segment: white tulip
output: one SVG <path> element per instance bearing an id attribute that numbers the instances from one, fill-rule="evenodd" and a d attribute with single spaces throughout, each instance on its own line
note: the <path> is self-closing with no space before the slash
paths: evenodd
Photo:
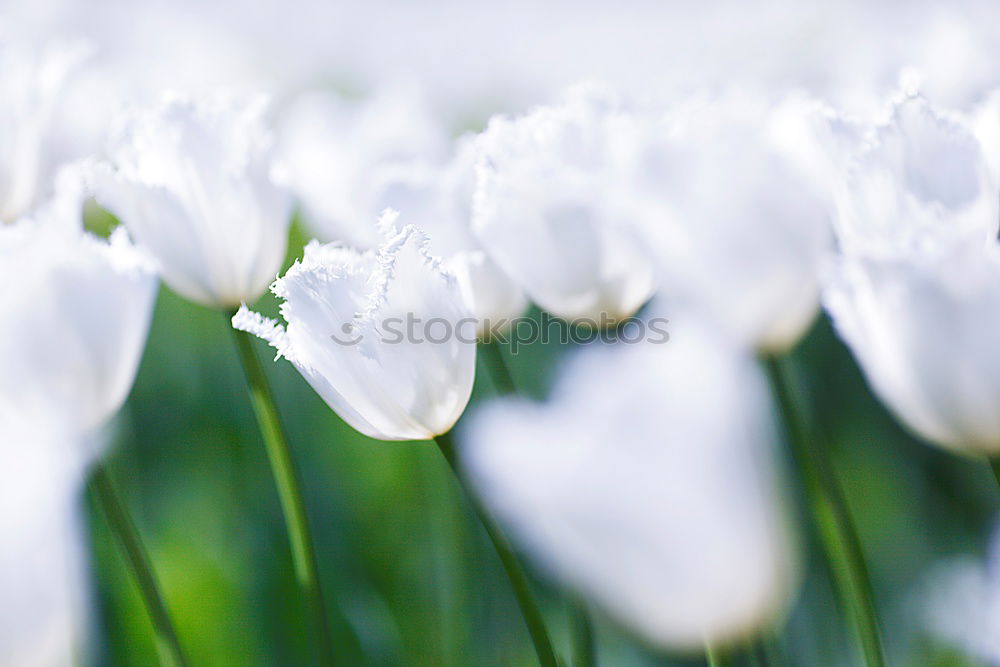
<path id="1" fill-rule="evenodd" d="M 839 333 L 853 352 L 875 393 L 905 425 L 930 441 L 955 450 L 981 454 L 1000 454 L 1000 420 L 994 407 L 1000 398 L 1000 359 L 992 335 L 1000 302 L 1000 247 L 997 243 L 998 206 L 996 181 L 981 139 L 990 137 L 986 115 L 975 127 L 964 117 L 935 110 L 923 98 L 911 95 L 895 103 L 889 120 L 879 126 L 848 172 L 839 200 L 836 230 L 842 255 L 831 269 L 824 302 Z"/>
<path id="2" fill-rule="evenodd" d="M 995 337 L 1000 309 L 1000 247 L 994 244 L 986 249 L 970 248 L 943 255 L 889 259 L 843 257 L 833 272 L 824 299 L 838 332 L 852 350 L 874 391 L 906 425 L 927 439 L 944 446 L 973 453 L 1000 455 L 1000 415 L 995 408 L 1000 402 L 1000 356 Z"/>
<path id="3" fill-rule="evenodd" d="M 0 222 L 10 222 L 27 213 L 45 194 L 45 176 L 53 166 L 54 160 L 50 126 L 65 79 L 88 51 L 81 45 L 60 45 L 42 50 L 32 49 L 19 44 L 3 43 L 0 48 L 0 144 L 4 148 L 0 152 Z"/>
<path id="4" fill-rule="evenodd" d="M 382 242 L 371 222 L 389 203 L 379 201 L 383 172 L 398 163 L 421 160 L 436 164 L 447 156 L 447 137 L 420 96 L 411 89 L 390 88 L 369 99 L 355 102 L 327 92 L 310 92 L 294 100 L 281 117 L 279 150 L 285 178 L 301 204 L 306 223 L 324 241 L 345 241 L 356 248 L 369 249 Z M 408 217 L 409 211 L 399 209 Z"/>
<path id="5" fill-rule="evenodd" d="M 544 107 L 518 118 L 494 117 L 479 139 L 481 152 L 473 211 L 473 228 L 487 252 L 506 273 L 513 278 L 536 304 L 565 319 L 630 316 L 646 302 L 654 290 L 653 269 L 638 240 L 631 233 L 615 173 L 611 127 L 627 118 L 607 94 L 592 88 L 577 89 L 561 106 Z"/>
<path id="6" fill-rule="evenodd" d="M 77 499 L 82 481 L 82 469 L 65 452 L 79 448 L 60 430 L 54 427 L 60 415 L 55 413 L 22 429 L 0 418 L 0 536 L 0 639 L 0 664 L 33 667 L 81 664 L 85 646 L 86 565 Z"/>
<path id="7" fill-rule="evenodd" d="M 694 101 L 670 115 L 631 127 L 618 144 L 635 196 L 636 218 L 656 260 L 662 296 L 672 304 L 682 303 L 709 315 L 725 330 L 746 344 L 769 352 L 791 348 L 814 319 L 819 307 L 819 264 L 830 243 L 830 197 L 816 181 L 828 160 L 819 150 L 819 143 L 802 140 L 812 107 L 794 99 L 778 105 L 749 95 L 734 95 L 718 99 Z"/>
<path id="8" fill-rule="evenodd" d="M 46 421 L 54 414 L 61 415 L 75 432 L 97 429 L 120 408 L 132 386 L 147 336 L 158 284 L 151 260 L 131 246 L 123 229 L 116 230 L 109 242 L 96 238 L 81 229 L 82 192 L 69 188 L 34 218 L 0 228 L 0 310 L 4 324 L 0 329 L 0 345 L 11 352 L 0 366 L 0 423 Z"/>
<path id="9" fill-rule="evenodd" d="M 262 122 L 265 99 L 241 100 L 221 94 L 197 100 L 168 95 L 156 108 L 132 111 L 124 116 L 109 150 L 113 169 L 97 173 L 97 200 L 121 219 L 137 242 L 157 258 L 165 282 L 184 297 L 212 307 L 232 307 L 259 297 L 276 275 L 285 256 L 291 212 L 291 197 L 271 179 L 269 156 L 270 137 Z"/>
<path id="10" fill-rule="evenodd" d="M 688 320 L 662 349 L 645 345 L 583 351 L 564 372 L 551 399 L 542 405 L 511 398 L 487 405 L 460 433 L 461 457 L 484 500 L 519 543 L 561 581 L 600 604 L 610 614 L 659 647 L 692 649 L 747 637 L 786 609 L 794 577 L 794 560 L 784 514 L 777 493 L 774 447 L 778 439 L 770 413 L 767 387 L 755 362 Z"/>
<path id="11" fill-rule="evenodd" d="M 232 320 L 235 328 L 258 335 L 276 348 L 278 355 L 289 360 L 336 413 L 361 433 L 382 440 L 424 440 L 449 431 L 469 401 L 474 377 L 476 327 L 458 283 L 426 251 L 426 236 L 411 225 L 396 232 L 394 212 L 387 212 L 378 225 L 386 239 L 377 251 L 358 252 L 338 244 L 309 243 L 302 259 L 271 287 L 274 294 L 284 300 L 280 308 L 288 329 L 243 307 Z"/>
<path id="12" fill-rule="evenodd" d="M 996 181 L 989 167 L 988 154 L 968 119 L 936 110 L 921 96 L 906 96 L 893 106 L 889 119 L 876 127 L 848 170 L 838 201 L 836 221 L 838 244 L 845 253 L 882 256 L 945 251 L 957 244 L 972 243 L 982 245 L 997 238 L 999 213 Z M 988 137 L 988 124 L 984 122 L 980 131 Z"/>
<path id="13" fill-rule="evenodd" d="M 472 232 L 470 224 L 474 184 L 474 164 L 478 154 L 475 139 L 470 136 L 457 141 L 454 157 L 443 167 L 436 167 L 422 162 L 402 163 L 387 167 L 381 171 L 375 187 L 379 211 L 388 208 L 400 211 L 410 223 L 416 225 L 428 234 L 428 249 L 432 255 L 441 257 L 465 290 L 479 324 L 480 334 L 497 324 L 521 316 L 527 307 L 527 300 L 523 292 L 484 251 Z"/>

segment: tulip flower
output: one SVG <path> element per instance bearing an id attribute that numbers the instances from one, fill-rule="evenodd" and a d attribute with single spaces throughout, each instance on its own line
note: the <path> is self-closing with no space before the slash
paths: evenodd
<path id="1" fill-rule="evenodd" d="M 909 95 L 895 103 L 888 121 L 877 127 L 849 169 L 838 197 L 836 232 L 841 253 L 830 270 L 823 301 L 841 338 L 848 344 L 874 392 L 907 427 L 932 442 L 959 452 L 991 455 L 1000 454 L 1000 420 L 995 418 L 995 402 L 1000 396 L 1000 360 L 990 334 L 1000 302 L 1000 248 L 997 244 L 996 173 L 971 122 L 961 117 L 936 111 L 920 95 Z"/>
<path id="2" fill-rule="evenodd" d="M 929 441 L 955 450 L 988 455 L 1000 454 L 1000 422 L 993 407 L 1000 398 L 1000 361 L 990 333 L 1000 300 L 1000 247 L 996 244 L 998 210 L 996 189 L 984 146 L 966 120 L 934 110 L 922 97 L 910 97 L 895 107 L 890 121 L 878 128 L 848 174 L 838 210 L 837 232 L 842 254 L 831 269 L 824 300 L 839 333 L 853 352 L 873 390 L 904 424 Z"/>
<path id="3" fill-rule="evenodd" d="M 647 301 L 654 289 L 653 268 L 639 241 L 627 225 L 626 199 L 616 186 L 611 127 L 627 118 L 607 94 L 592 88 L 579 89 L 561 106 L 541 108 L 519 118 L 494 117 L 479 139 L 480 157 L 473 210 L 473 229 L 489 256 L 540 306 L 562 318 L 623 318 L 631 315 Z"/>
<path id="4" fill-rule="evenodd" d="M 116 230 L 108 242 L 82 231 L 82 191 L 74 184 L 65 184 L 58 197 L 30 218 L 0 229 L 0 306 L 6 326 L 0 328 L 0 344 L 12 352 L 0 367 L 0 422 L 23 421 L 45 421 L 55 414 L 61 415 L 74 432 L 90 431 L 102 425 L 121 407 L 133 383 L 148 333 L 158 283 L 152 262 L 130 243 L 123 229 Z"/>
<path id="5" fill-rule="evenodd" d="M 0 330 L 0 343 L 13 351 L 0 369 L 0 447 L 4 464 L 0 473 L 0 586 L 5 591 L 0 607 L 0 664 L 72 664 L 80 662 L 83 649 L 85 587 L 83 547 L 76 504 L 86 467 L 94 463 L 100 448 L 92 434 L 101 428 L 122 405 L 134 381 L 147 336 L 158 284 L 151 260 L 131 245 L 123 229 L 116 230 L 108 242 L 93 236 L 82 229 L 83 183 L 79 169 L 64 169 L 57 180 L 56 196 L 28 217 L 0 229 L 0 306 L 7 325 Z"/>
<path id="6" fill-rule="evenodd" d="M 213 307 L 233 307 L 258 298 L 277 273 L 285 256 L 291 211 L 291 197 L 270 178 L 270 138 L 261 121 L 266 102 L 260 97 L 248 101 L 217 95 L 197 100 L 169 95 L 155 108 L 133 111 L 124 115 L 109 148 L 111 167 L 97 173 L 97 200 L 121 220 L 138 243 L 157 259 L 165 282 L 185 298 Z"/>
<path id="7" fill-rule="evenodd" d="M 633 128 L 618 142 L 630 182 L 634 184 L 638 226 L 656 259 L 661 295 L 672 304 L 685 304 L 711 316 L 728 334 L 759 350 L 773 352 L 790 348 L 814 320 L 819 304 L 819 265 L 830 244 L 829 195 L 813 176 L 821 174 L 828 160 L 818 142 L 788 141 L 790 132 L 804 133 L 808 127 L 809 105 L 790 100 L 781 105 L 751 96 L 733 95 L 729 98 L 697 100 L 661 118 L 651 118 Z"/>
<path id="8" fill-rule="evenodd" d="M 461 452 L 472 482 L 513 538 L 550 573 L 658 647 L 691 650 L 744 638 L 774 619 L 787 605 L 795 567 L 784 515 L 778 496 L 774 446 L 777 440 L 764 381 L 755 362 L 688 318 L 684 325 L 665 347 L 633 346 L 583 351 L 564 371 L 549 401 L 540 405 L 521 399 L 505 399 L 484 407 L 460 433 Z"/>
<path id="9" fill-rule="evenodd" d="M 0 153 L 0 222 L 10 222 L 24 215 L 45 196 L 45 174 L 51 174 L 53 162 L 50 124 L 65 80 L 86 54 L 87 49 L 77 44 L 62 44 L 39 50 L 9 42 L 0 45 L 0 143 L 3 149 Z"/>
<path id="10" fill-rule="evenodd" d="M 80 550 L 74 502 L 87 466 L 91 466 L 98 498 L 115 533 L 124 543 L 146 605 L 150 606 L 161 649 L 177 664 L 183 664 L 182 654 L 152 572 L 128 515 L 117 499 L 98 455 L 103 438 L 94 436 L 122 405 L 135 379 L 148 332 L 158 285 L 152 260 L 131 245 L 123 228 L 116 229 L 107 243 L 82 229 L 84 178 L 79 167 L 63 169 L 57 180 L 56 197 L 28 218 L 0 230 L 0 311 L 8 325 L 0 329 L 0 343 L 15 351 L 0 368 L 0 448 L 6 447 L 0 487 L 0 529 L 11 533 L 0 548 L 0 582 L 5 593 L 0 609 L 0 664 L 73 664 L 79 662 L 82 596 Z"/>
<path id="11" fill-rule="evenodd" d="M 294 99 L 282 115 L 279 130 L 279 150 L 284 176 L 301 205 L 306 223 L 322 241 L 345 241 L 356 248 L 371 249 L 382 241 L 370 222 L 394 202 L 381 201 L 382 181 L 397 164 L 419 160 L 436 165 L 447 157 L 447 137 L 442 126 L 435 120 L 423 99 L 412 89 L 390 88 L 362 101 L 351 101 L 330 93 L 313 91 Z M 400 209 L 409 219 L 410 211 Z"/>
<path id="12" fill-rule="evenodd" d="M 378 223 L 386 241 L 375 251 L 359 252 L 337 244 L 309 243 L 303 258 L 272 286 L 273 293 L 284 301 L 280 309 L 288 328 L 242 307 L 233 319 L 233 326 L 261 337 L 276 349 L 278 356 L 288 359 L 335 412 L 354 428 L 368 436 L 385 440 L 424 440 L 449 431 L 464 409 L 471 393 L 475 363 L 475 324 L 457 281 L 426 251 L 427 237 L 412 225 L 396 231 L 396 214 L 388 211 Z"/>

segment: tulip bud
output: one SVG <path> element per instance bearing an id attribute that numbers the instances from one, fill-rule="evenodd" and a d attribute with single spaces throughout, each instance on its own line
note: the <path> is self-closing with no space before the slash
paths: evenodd
<path id="1" fill-rule="evenodd" d="M 635 194 L 635 219 L 655 258 L 661 293 L 670 304 L 695 308 L 712 318 L 721 329 L 750 347 L 773 352 L 791 348 L 815 318 L 819 304 L 819 264 L 831 240 L 829 196 L 815 179 L 826 160 L 817 143 L 787 140 L 788 132 L 803 132 L 807 104 L 792 109 L 793 100 L 780 105 L 752 96 L 735 96 L 731 99 L 698 99 L 664 117 L 638 124 L 618 142 Z"/>
<path id="2" fill-rule="evenodd" d="M 654 289 L 652 265 L 629 225 L 613 162 L 610 127 L 621 119 L 614 101 L 601 91 L 579 88 L 564 105 L 539 109 L 518 118 L 495 117 L 478 140 L 480 152 L 473 212 L 473 228 L 486 252 L 538 305 L 560 317 L 600 319 L 602 315 L 618 318 L 629 317 L 645 303 Z"/>
<path id="3" fill-rule="evenodd" d="M 97 174 L 97 200 L 122 220 L 136 241 L 157 259 L 165 282 L 182 296 L 209 306 L 230 307 L 258 298 L 277 273 L 285 256 L 291 211 L 291 197 L 271 180 L 269 158 L 270 138 L 261 122 L 266 103 L 260 97 L 247 102 L 220 95 L 198 100 L 168 96 L 158 107 L 126 113 L 109 149 L 112 167 Z"/>
<path id="4" fill-rule="evenodd" d="M 242 307 L 233 319 L 234 327 L 254 334 L 269 342 L 280 356 L 289 360 L 336 413 L 361 433 L 382 440 L 425 440 L 448 431 L 462 414 L 471 394 L 475 368 L 476 324 L 455 278 L 427 253 L 425 234 L 410 225 L 397 232 L 394 212 L 387 212 L 378 225 L 386 240 L 376 251 L 359 252 L 337 244 L 309 243 L 302 259 L 271 287 L 275 295 L 284 300 L 280 308 L 287 327 Z"/>
<path id="5" fill-rule="evenodd" d="M 101 425 L 121 407 L 133 383 L 147 336 L 158 284 L 151 261 L 132 246 L 121 228 L 106 242 L 81 230 L 82 193 L 78 191 L 65 191 L 31 220 L 0 228 L 0 309 L 4 326 L 0 328 L 0 345 L 11 352 L 0 366 L 0 423 L 46 421 L 54 414 L 62 416 L 74 432 L 89 431 Z"/>
<path id="6" fill-rule="evenodd" d="M 549 401 L 543 404 L 507 399 L 489 405 L 473 417 L 461 434 L 461 455 L 480 494 L 517 541 L 559 580 L 602 606 L 608 613 L 658 647 L 692 650 L 749 636 L 786 609 L 794 577 L 794 559 L 779 497 L 774 447 L 778 439 L 770 416 L 767 389 L 756 363 L 688 321 L 666 347 L 622 346 L 615 349 L 587 349 L 566 368 Z"/>
<path id="7" fill-rule="evenodd" d="M 1000 247 L 996 244 L 998 210 L 996 192 L 982 145 L 967 122 L 958 115 L 938 112 L 921 97 L 906 97 L 894 106 L 889 121 L 877 127 L 847 175 L 838 206 L 837 233 L 841 255 L 831 269 L 823 300 L 842 339 L 848 344 L 875 393 L 906 426 L 933 443 L 965 452 L 1000 455 L 1000 421 L 995 408 L 1000 398 L 1000 358 L 993 333 L 1000 302 Z"/>

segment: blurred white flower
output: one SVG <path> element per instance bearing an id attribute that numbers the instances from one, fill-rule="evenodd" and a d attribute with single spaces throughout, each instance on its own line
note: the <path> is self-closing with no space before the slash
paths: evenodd
<path id="1" fill-rule="evenodd" d="M 461 457 L 484 500 L 521 545 L 567 585 L 592 598 L 617 619 L 659 647 L 694 649 L 747 637 L 785 610 L 794 582 L 795 561 L 778 490 L 774 446 L 778 440 L 770 414 L 767 387 L 751 357 L 739 354 L 688 319 L 667 345 L 588 349 L 570 363 L 547 404 L 534 404 L 521 399 L 497 401 L 475 414 L 460 435 Z"/>
<path id="2" fill-rule="evenodd" d="M 656 259 L 662 297 L 671 304 L 682 303 L 708 314 L 734 337 L 756 348 L 775 352 L 792 346 L 813 321 L 819 306 L 819 264 L 830 243 L 830 193 L 822 182 L 830 162 L 817 138 L 808 136 L 811 115 L 820 113 L 814 104 L 792 97 L 779 104 L 750 94 L 732 94 L 715 99 L 697 99 L 667 115 L 628 127 L 617 144 L 635 192 L 636 217 Z"/>
<path id="3" fill-rule="evenodd" d="M 922 609 L 925 623 L 933 634 L 991 665 L 1000 666 L 1000 541 L 995 534 L 986 562 L 982 563 L 971 557 L 962 557 L 939 564 L 932 570 L 922 594 Z"/>
<path id="4" fill-rule="evenodd" d="M 410 225 L 397 232 L 394 213 L 386 212 L 378 225 L 386 239 L 377 251 L 359 252 L 338 244 L 321 245 L 314 241 L 306 247 L 304 257 L 272 286 L 273 293 L 284 300 L 280 308 L 288 329 L 243 307 L 232 320 L 235 328 L 253 333 L 269 342 L 281 356 L 289 360 L 336 413 L 361 433 L 382 440 L 424 440 L 448 431 L 461 415 L 471 395 L 475 366 L 475 324 L 456 279 L 442 270 L 438 261 L 427 255 L 425 234 Z"/>
<path id="5" fill-rule="evenodd" d="M 991 132 L 1000 140 L 1000 117 L 990 118 L 988 103 L 975 124 L 957 114 L 948 115 L 931 107 L 925 99 L 912 93 L 894 103 L 889 119 L 874 129 L 873 136 L 849 169 L 839 197 L 836 229 L 841 255 L 831 267 L 823 301 L 841 337 L 850 347 L 874 391 L 907 427 L 934 443 L 968 453 L 1000 454 L 1000 419 L 994 407 L 1000 399 L 1000 357 L 992 333 L 1000 307 L 1000 247 L 998 243 L 998 181 L 988 159 Z"/>
<path id="6" fill-rule="evenodd" d="M 82 191 L 72 179 L 61 179 L 61 190 L 55 200 L 38 211 L 33 218 L 0 228 L 0 316 L 0 345 L 9 352 L 0 369 L 0 423 L 48 421 L 58 414 L 75 433 L 98 428 L 121 407 L 133 382 L 145 344 L 158 283 L 151 261 L 130 244 L 123 229 L 117 230 L 107 242 L 82 231 Z"/>
<path id="7" fill-rule="evenodd" d="M 305 221 L 323 241 L 345 241 L 356 248 L 369 249 L 382 242 L 370 222 L 391 202 L 380 201 L 386 169 L 393 170 L 396 164 L 418 160 L 437 165 L 447 156 L 448 141 L 443 129 L 434 119 L 424 100 L 411 88 L 388 88 L 363 101 L 349 100 L 329 92 L 314 91 L 300 96 L 281 114 L 279 150 L 283 175 L 301 204 Z"/>
<path id="8" fill-rule="evenodd" d="M 11 221 L 23 215 L 47 193 L 47 177 L 55 166 L 50 143 L 51 123 L 65 79 L 86 55 L 89 49 L 80 44 L 59 44 L 46 49 L 34 49 L 21 44 L 0 42 L 0 144 L 3 148 L 0 152 L 0 223 Z"/>
<path id="9" fill-rule="evenodd" d="M 988 152 L 968 119 L 934 109 L 922 96 L 910 94 L 895 103 L 888 120 L 875 127 L 866 144 L 849 167 L 837 200 L 836 229 L 840 248 L 846 253 L 882 256 L 941 251 L 948 252 L 955 244 L 976 243 L 980 245 L 996 239 L 998 230 L 998 186 L 988 164 Z M 985 109 L 981 130 L 985 137 L 991 133 Z M 996 144 L 987 148 L 1000 148 L 1000 127 L 995 127 Z M 1000 125 L 999 115 L 990 119 L 993 125 Z"/>
<path id="10" fill-rule="evenodd" d="M 209 306 L 230 307 L 258 298 L 277 274 L 285 255 L 292 206 L 289 195 L 272 181 L 270 165 L 270 137 L 262 120 L 267 102 L 262 98 L 242 99 L 221 94 L 196 99 L 168 96 L 156 107 L 125 113 L 108 150 L 112 168 L 97 171 L 97 200 L 123 221 L 138 244 L 149 250 L 158 261 L 165 282 L 184 297 Z"/>
<path id="11" fill-rule="evenodd" d="M 852 350 L 874 391 L 905 424 L 927 439 L 950 448 L 984 454 L 1000 454 L 1000 415 L 995 407 L 1000 403 L 1000 351 L 996 344 L 997 317 L 1000 312 L 1000 248 L 995 244 L 985 249 L 968 248 L 945 255 L 884 259 L 845 256 L 835 266 L 823 298 L 838 332 Z"/>
<path id="12" fill-rule="evenodd" d="M 628 119 L 607 92 L 590 86 L 574 89 L 562 105 L 540 108 L 518 118 L 495 116 L 479 139 L 481 155 L 477 170 L 477 180 L 473 211 L 473 229 L 489 255 L 540 306 L 560 317 L 600 319 L 602 313 L 615 318 L 629 317 L 647 301 L 655 288 L 652 266 L 627 222 L 629 213 L 615 173 L 611 127 Z"/>
<path id="13" fill-rule="evenodd" d="M 0 664 L 33 667 L 81 664 L 85 645 L 86 566 L 77 500 L 82 482 L 82 469 L 65 452 L 75 449 L 73 438 L 55 427 L 60 415 L 55 412 L 45 420 L 20 428 L 15 423 L 0 419 L 0 536 L 0 642 Z"/>
<path id="14" fill-rule="evenodd" d="M 467 295 L 479 324 L 481 332 L 501 321 L 519 317 L 527 307 L 527 299 L 523 292 L 483 250 L 471 229 L 471 214 L 474 184 L 474 165 L 478 154 L 475 137 L 466 136 L 457 141 L 453 158 L 442 168 L 422 162 L 399 163 L 382 169 L 376 186 L 376 201 L 381 210 L 388 208 L 402 212 L 406 220 L 425 231 L 428 236 L 428 249 L 432 255 L 441 257 L 450 271 L 455 274 Z"/>

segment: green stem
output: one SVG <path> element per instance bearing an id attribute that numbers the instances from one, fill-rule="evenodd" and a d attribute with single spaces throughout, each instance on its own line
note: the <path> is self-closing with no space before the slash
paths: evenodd
<path id="1" fill-rule="evenodd" d="M 996 457 L 989 458 L 989 463 L 994 476 L 997 482 L 998 486 L 1000 486 L 1000 458 Z"/>
<path id="2" fill-rule="evenodd" d="M 594 667 L 596 663 L 595 641 L 589 613 L 585 603 L 581 600 L 573 603 L 573 616 L 572 620 L 573 630 L 573 667 Z"/>
<path id="3" fill-rule="evenodd" d="M 868 667 L 884 667 L 885 663 L 871 584 L 860 543 L 840 487 L 824 451 L 809 438 L 804 419 L 795 406 L 790 380 L 783 360 L 767 356 L 765 363 L 796 463 L 802 476 L 812 512 L 831 567 L 842 602 L 851 612 Z"/>
<path id="4" fill-rule="evenodd" d="M 184 667 L 186 663 L 178 638 L 157 583 L 149 558 L 136 528 L 118 495 L 103 463 L 98 463 L 94 468 L 91 479 L 93 490 L 112 530 L 116 535 L 131 569 L 152 622 L 156 638 L 156 647 L 160 663 L 165 667 Z"/>
<path id="5" fill-rule="evenodd" d="M 494 340 L 484 341 L 479 345 L 479 350 L 488 369 L 495 390 L 499 395 L 513 394 L 517 393 L 517 387 L 498 341 Z"/>
<path id="6" fill-rule="evenodd" d="M 572 607 L 571 618 L 573 641 L 573 667 L 593 667 L 596 663 L 596 652 L 593 631 L 585 601 L 578 600 L 571 603 Z M 480 347 L 482 363 L 486 368 L 497 395 L 512 395 L 518 393 L 517 387 L 500 345 L 496 340 L 483 341 Z"/>
<path id="7" fill-rule="evenodd" d="M 441 434 L 434 439 L 444 457 L 452 469 L 458 482 L 484 527 L 501 561 L 512 587 L 531 637 L 540 664 L 544 667 L 559 667 L 543 618 L 533 594 L 526 574 L 506 537 L 489 512 L 480 502 L 459 468 L 454 446 L 450 434 Z"/>
<path id="8" fill-rule="evenodd" d="M 328 617 L 320 586 L 314 544 L 305 509 L 299 478 L 268 381 L 254 349 L 250 335 L 230 327 L 233 332 L 248 385 L 252 404 L 266 448 L 281 504 L 291 545 L 296 578 L 312 612 L 319 664 L 325 666 L 335 664 L 334 648 L 329 633 Z"/>
<path id="9" fill-rule="evenodd" d="M 732 664 L 731 661 L 726 653 L 720 649 L 706 644 L 705 649 L 705 658 L 709 667 L 728 667 Z"/>

